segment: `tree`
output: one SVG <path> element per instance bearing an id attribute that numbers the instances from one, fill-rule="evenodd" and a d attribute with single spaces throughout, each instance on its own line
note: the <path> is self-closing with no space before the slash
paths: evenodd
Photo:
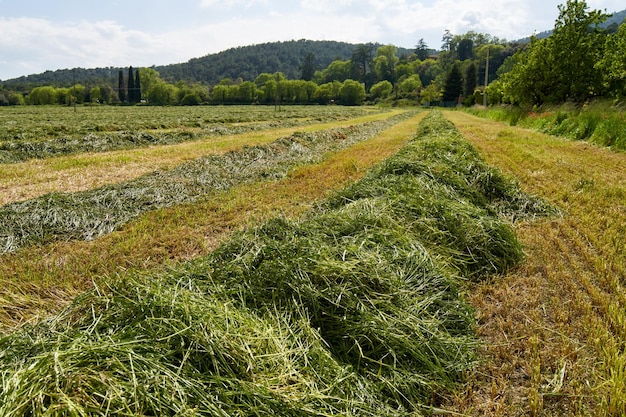
<path id="1" fill-rule="evenodd" d="M 41 86 L 43 87 L 38 87 L 32 90 L 28 97 L 29 104 L 38 105 L 48 105 L 57 103 L 57 93 L 56 89 L 50 86 Z"/>
<path id="2" fill-rule="evenodd" d="M 318 84 L 335 81 L 343 82 L 350 77 L 351 67 L 351 61 L 335 60 L 325 69 L 319 72 L 317 72 L 314 80 Z"/>
<path id="3" fill-rule="evenodd" d="M 459 62 L 458 61 L 453 64 L 447 75 L 444 85 L 442 98 L 444 102 L 449 103 L 457 102 L 459 98 L 463 93 L 463 78 L 462 76 Z"/>
<path id="4" fill-rule="evenodd" d="M 130 66 L 128 72 L 128 101 L 131 105 L 132 104 L 136 103 L 136 92 L 134 82 L 134 74 L 132 66 Z"/>
<path id="5" fill-rule="evenodd" d="M 459 60 L 463 61 L 469 59 L 473 59 L 474 55 L 473 49 L 474 45 L 472 39 L 466 37 L 460 40 L 456 48 L 457 55 Z"/>
<path id="6" fill-rule="evenodd" d="M 428 59 L 429 55 L 428 45 L 426 43 L 423 38 L 421 38 L 416 46 L 415 52 L 418 59 L 421 61 Z"/>
<path id="7" fill-rule="evenodd" d="M 597 67 L 604 75 L 604 83 L 609 93 L 618 98 L 622 98 L 626 96 L 626 24 L 622 24 L 619 28 L 618 32 L 607 37 L 604 56 L 600 62 L 598 62 Z"/>
<path id="8" fill-rule="evenodd" d="M 373 56 L 374 45 L 370 43 L 358 45 L 353 52 L 351 58 L 351 75 L 352 79 L 357 80 L 363 83 L 368 83 L 370 77 L 368 76 L 371 71 Z"/>
<path id="9" fill-rule="evenodd" d="M 331 82 L 320 85 L 314 94 L 314 99 L 320 104 L 329 104 L 339 99 L 339 94 L 342 84 L 338 81 Z"/>
<path id="10" fill-rule="evenodd" d="M 100 87 L 97 86 L 90 89 L 89 94 L 89 98 L 91 103 L 101 103 L 102 96 Z"/>
<path id="11" fill-rule="evenodd" d="M 389 81 L 383 80 L 373 85 L 370 89 L 370 93 L 373 99 L 384 99 L 388 97 L 391 93 L 393 89 L 393 85 Z"/>
<path id="12" fill-rule="evenodd" d="M 144 94 L 147 94 L 150 90 L 152 86 L 158 82 L 162 81 L 159 72 L 152 68 L 140 68 L 139 70 L 141 78 L 141 88 Z"/>
<path id="13" fill-rule="evenodd" d="M 463 90 L 466 97 L 468 97 L 474 94 L 477 84 L 477 78 L 478 76 L 476 63 L 472 62 L 467 65 L 465 70 L 464 81 L 464 86 Z"/>
<path id="14" fill-rule="evenodd" d="M 301 73 L 301 79 L 306 81 L 310 81 L 313 77 L 317 68 L 316 60 L 315 55 L 310 51 L 305 57 L 300 67 Z"/>
<path id="15" fill-rule="evenodd" d="M 363 85 L 359 82 L 354 80 L 346 80 L 341 87 L 339 93 L 339 99 L 342 104 L 350 106 L 355 105 L 361 105 L 365 99 L 366 95 L 365 89 Z"/>
<path id="16" fill-rule="evenodd" d="M 150 89 L 147 93 L 147 97 L 148 101 L 152 104 L 159 105 L 167 105 L 174 104 L 175 99 L 176 89 L 174 86 L 163 81 L 159 81 L 151 85 Z"/>
<path id="17" fill-rule="evenodd" d="M 135 72 L 135 80 L 134 84 L 135 90 L 135 102 L 141 102 L 142 98 L 141 88 L 140 73 L 138 68 Z"/>
<path id="18" fill-rule="evenodd" d="M 442 44 L 441 49 L 444 51 L 451 51 L 452 49 L 452 41 L 454 37 L 449 29 L 446 29 L 442 37 Z"/>
<path id="19" fill-rule="evenodd" d="M 422 104 L 429 106 L 433 102 L 438 102 L 441 98 L 441 93 L 437 87 L 433 82 L 425 88 L 421 90 L 420 95 L 421 100 Z"/>
<path id="20" fill-rule="evenodd" d="M 416 73 L 399 82 L 398 89 L 400 95 L 407 98 L 416 99 L 422 86 L 420 77 Z"/>
<path id="21" fill-rule="evenodd" d="M 123 104 L 126 100 L 126 90 L 124 80 L 123 71 L 119 69 L 118 82 L 118 93 L 119 101 Z"/>
<path id="22" fill-rule="evenodd" d="M 595 64 L 601 60 L 604 50 L 606 34 L 599 29 L 599 24 L 605 20 L 607 16 L 599 11 L 590 11 L 585 1 L 568 0 L 566 4 L 558 7 L 560 13 L 551 36 L 541 40 L 533 38 L 527 49 L 516 55 L 514 68 L 504 76 L 504 93 L 513 101 L 526 106 L 539 105 L 547 103 L 557 104 L 568 101 L 580 103 L 602 93 L 602 72 Z"/>
<path id="23" fill-rule="evenodd" d="M 399 60 L 397 56 L 397 48 L 393 45 L 383 45 L 377 51 L 377 55 L 374 61 L 375 70 L 379 80 L 386 80 L 395 85 L 396 80 L 396 66 Z"/>

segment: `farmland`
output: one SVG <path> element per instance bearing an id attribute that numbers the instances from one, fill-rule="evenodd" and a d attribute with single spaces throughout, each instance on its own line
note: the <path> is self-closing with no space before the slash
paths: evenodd
<path id="1" fill-rule="evenodd" d="M 1 123 L 14 129 L 3 138 L 0 171 L 2 261 L 0 265 L 0 366 L 2 415 L 42 414 L 163 415 L 219 414 L 334 415 L 407 415 L 454 412 L 473 415 L 589 415 L 617 415 L 625 413 L 623 285 L 624 269 L 624 154 L 479 119 L 460 112 L 435 112 L 329 107 L 287 107 L 281 113 L 265 107 L 189 108 L 80 108 L 77 115 L 68 108 L 3 109 Z"/>

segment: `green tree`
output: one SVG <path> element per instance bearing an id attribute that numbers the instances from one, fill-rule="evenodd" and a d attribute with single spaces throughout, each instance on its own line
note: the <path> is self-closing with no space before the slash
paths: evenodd
<path id="1" fill-rule="evenodd" d="M 468 97 L 474 94 L 477 84 L 477 77 L 478 77 L 476 64 L 474 62 L 470 62 L 465 69 L 464 80 L 464 96 Z"/>
<path id="2" fill-rule="evenodd" d="M 354 80 L 346 80 L 341 87 L 339 93 L 339 99 L 341 104 L 350 106 L 357 105 L 361 105 L 365 99 L 366 95 L 365 89 L 363 85 L 359 82 Z"/>
<path id="3" fill-rule="evenodd" d="M 383 80 L 373 85 L 370 89 L 370 93 L 373 99 L 384 99 L 388 97 L 391 93 L 393 89 L 393 85 L 389 81 Z"/>
<path id="4" fill-rule="evenodd" d="M 57 92 L 55 88 L 50 86 L 35 87 L 28 96 L 27 100 L 29 104 L 36 105 L 48 105 L 57 103 Z"/>
<path id="5" fill-rule="evenodd" d="M 304 58 L 303 62 L 300 67 L 301 73 L 301 79 L 307 81 L 312 80 L 314 75 L 317 68 L 316 60 L 315 55 L 310 51 Z"/>
<path id="6" fill-rule="evenodd" d="M 420 61 L 423 61 L 429 58 L 429 53 L 428 46 L 422 37 L 418 42 L 415 49 L 415 53 L 417 57 Z"/>
<path id="7" fill-rule="evenodd" d="M 320 85 L 314 94 L 314 99 L 320 104 L 329 104 L 338 100 L 339 98 L 339 94 L 342 84 L 338 81 L 331 82 Z"/>
<path id="8" fill-rule="evenodd" d="M 415 74 L 405 78 L 405 79 L 399 83 L 398 87 L 398 91 L 401 96 L 405 98 L 417 99 L 420 89 L 421 91 L 422 86 L 420 76 Z"/>
<path id="9" fill-rule="evenodd" d="M 89 94 L 90 102 L 93 103 L 101 103 L 102 96 L 101 95 L 101 91 L 100 87 L 97 86 L 90 89 Z"/>
<path id="10" fill-rule="evenodd" d="M 172 85 L 163 81 L 158 81 L 152 85 L 147 93 L 147 98 L 150 103 L 156 105 L 169 105 L 174 104 L 175 100 L 176 92 L 176 88 Z"/>
<path id="11" fill-rule="evenodd" d="M 526 106 L 539 105 L 546 103 L 560 103 L 568 101 L 579 103 L 587 100 L 602 93 L 602 74 L 595 64 L 601 60 L 604 50 L 606 33 L 599 29 L 599 24 L 605 20 L 607 16 L 599 11 L 590 11 L 585 1 L 568 0 L 566 4 L 558 7 L 560 13 L 551 36 L 541 40 L 533 39 L 526 50 L 516 55 L 514 68 L 504 76 L 504 85 L 505 93 L 512 101 Z"/>
<path id="12" fill-rule="evenodd" d="M 598 62 L 597 67 L 604 75 L 604 84 L 609 94 L 618 98 L 622 98 L 626 97 L 626 24 L 623 23 L 615 34 L 608 36 L 606 41 L 604 57 Z"/>
<path id="13" fill-rule="evenodd" d="M 136 92 L 134 83 L 135 83 L 134 77 L 134 73 L 131 65 L 128 70 L 128 79 L 127 83 L 128 97 L 128 101 L 131 105 L 132 104 L 136 103 Z"/>
<path id="14" fill-rule="evenodd" d="M 138 68 L 135 72 L 135 79 L 134 83 L 135 93 L 135 102 L 141 102 L 142 98 L 140 72 Z"/>
<path id="15" fill-rule="evenodd" d="M 325 69 L 321 71 L 316 73 L 314 77 L 314 81 L 319 84 L 335 81 L 343 82 L 350 77 L 351 68 L 352 64 L 350 60 L 335 60 Z"/>
<path id="16" fill-rule="evenodd" d="M 458 46 L 457 44 L 456 49 L 457 55 L 459 60 L 464 61 L 468 59 L 474 59 L 474 54 L 473 47 L 474 49 L 474 44 L 471 38 L 466 37 L 459 41 Z"/>
<path id="17" fill-rule="evenodd" d="M 141 68 L 139 69 L 141 81 L 141 88 L 143 95 L 147 94 L 153 85 L 157 83 L 162 81 L 159 72 L 152 68 Z"/>
<path id="18" fill-rule="evenodd" d="M 118 80 L 118 93 L 119 101 L 123 104 L 126 100 L 126 90 L 124 80 L 123 71 L 119 69 Z"/>
<path id="19" fill-rule="evenodd" d="M 445 81 L 443 90 L 442 99 L 444 102 L 449 103 L 457 102 L 459 98 L 463 93 L 463 79 L 460 67 L 460 64 L 457 60 L 453 65 L 447 74 Z"/>
<path id="20" fill-rule="evenodd" d="M 369 75 L 371 72 L 374 49 L 374 45 L 370 43 L 358 45 L 352 53 L 350 63 L 351 61 L 351 72 L 350 77 L 355 80 L 357 80 L 367 85 L 371 78 Z"/>
<path id="21" fill-rule="evenodd" d="M 426 88 L 422 89 L 420 93 L 421 103 L 429 107 L 433 102 L 439 102 L 441 99 L 441 92 L 434 83 L 430 83 Z"/>
<path id="22" fill-rule="evenodd" d="M 243 104 L 250 104 L 256 101 L 256 90 L 257 92 L 256 86 L 253 82 L 245 81 L 238 86 L 238 94 L 237 101 Z"/>
<path id="23" fill-rule="evenodd" d="M 399 61 L 397 54 L 397 48 L 393 45 L 384 45 L 378 48 L 376 57 L 374 59 L 374 67 L 379 80 L 386 80 L 395 85 L 396 80 L 396 67 Z"/>

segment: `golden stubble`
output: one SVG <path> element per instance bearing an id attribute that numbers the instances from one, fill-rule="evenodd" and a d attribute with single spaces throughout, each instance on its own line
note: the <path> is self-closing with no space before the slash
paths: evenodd
<path id="1" fill-rule="evenodd" d="M 580 142 L 576 142 L 473 117 L 461 112 L 446 112 L 446 117 L 453 121 L 462 134 L 477 147 L 490 164 L 519 179 L 522 188 L 547 200 L 562 210 L 561 217 L 516 224 L 516 230 L 525 247 L 527 258 L 523 264 L 502 277 L 495 277 L 470 289 L 468 297 L 476 309 L 483 346 L 484 363 L 470 379 L 465 390 L 454 399 L 452 409 L 472 415 L 506 416 L 511 415 L 626 415 L 626 356 L 622 350 L 626 339 L 626 296 L 623 290 L 626 278 L 626 154 Z"/>

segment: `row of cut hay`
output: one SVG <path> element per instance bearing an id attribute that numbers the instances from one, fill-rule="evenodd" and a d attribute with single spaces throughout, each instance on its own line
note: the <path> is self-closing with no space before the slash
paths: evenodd
<path id="1" fill-rule="evenodd" d="M 309 122 L 287 120 L 280 123 L 259 123 L 244 125 L 231 125 L 217 124 L 205 126 L 201 129 L 169 131 L 129 131 L 96 133 L 92 132 L 84 135 L 40 140 L 17 140 L 0 142 L 0 163 L 14 163 L 21 162 L 31 159 L 42 159 L 65 155 L 81 153 L 108 152 L 118 150 L 125 150 L 156 146 L 172 145 L 184 142 L 228 135 L 233 135 L 279 127 L 288 127 L 305 125 Z"/>
<path id="2" fill-rule="evenodd" d="M 44 158 L 88 152 L 104 152 L 139 148 L 160 145 L 169 145 L 204 138 L 238 134 L 261 130 L 300 126 L 327 121 L 345 120 L 365 115 L 366 111 L 362 109 L 335 107 L 331 108 L 294 106 L 277 113 L 270 107 L 232 106 L 228 108 L 208 107 L 190 109 L 162 108 L 153 107 L 123 108 L 102 107 L 96 112 L 86 112 L 76 115 L 62 108 L 48 107 L 29 109 L 24 108 L 0 111 L 0 164 L 21 162 L 33 158 Z"/>
<path id="3" fill-rule="evenodd" d="M 68 415 L 363 416 L 408 416 L 430 411 L 476 361 L 473 313 L 460 296 L 463 271 L 477 280 L 484 273 L 498 273 L 522 258 L 521 248 L 510 228 L 496 213 L 540 204 L 517 204 L 524 194 L 484 164 L 437 112 L 423 120 L 421 134 L 411 144 L 360 181 L 297 220 L 273 219 L 258 227 L 238 233 L 211 255 L 158 274 L 121 278 L 79 298 L 62 314 L 0 338 L 0 414 L 8 416 L 39 415 Z M 453 154 L 467 154 L 463 159 L 490 171 L 489 176 L 505 186 L 498 192 L 485 181 L 475 181 L 479 168 L 453 170 L 459 178 L 440 177 L 435 157 L 431 169 L 421 159 L 436 142 L 447 149 L 438 156 L 451 161 Z"/>
<path id="4" fill-rule="evenodd" d="M 88 191 L 73 193 L 52 193 L 30 200 L 13 203 L 0 207 L 0 253 L 12 252 L 23 246 L 61 239 L 78 239 L 91 240 L 110 232 L 147 211 L 205 198 L 216 191 L 227 189 L 235 185 L 266 179 L 283 178 L 294 165 L 316 162 L 326 154 L 370 138 L 391 125 L 409 117 L 408 112 L 386 120 L 343 128 L 309 133 L 296 133 L 292 136 L 279 139 L 270 144 L 244 148 L 221 155 L 210 155 L 181 165 L 169 171 L 157 171 L 133 180 Z"/>
<path id="5" fill-rule="evenodd" d="M 210 129 L 216 126 L 230 126 L 236 124 L 262 124 L 281 125 L 294 122 L 299 123 L 307 120 L 326 121 L 345 120 L 373 113 L 373 108 L 334 106 L 287 106 L 276 112 L 273 106 L 251 106 L 209 106 L 187 107 L 136 106 L 130 107 L 106 106 L 83 110 L 76 113 L 66 107 L 56 106 L 41 106 L 7 107 L 0 108 L 0 142 L 43 140 L 47 138 L 79 137 L 95 132 L 123 132 L 189 129 Z"/>

